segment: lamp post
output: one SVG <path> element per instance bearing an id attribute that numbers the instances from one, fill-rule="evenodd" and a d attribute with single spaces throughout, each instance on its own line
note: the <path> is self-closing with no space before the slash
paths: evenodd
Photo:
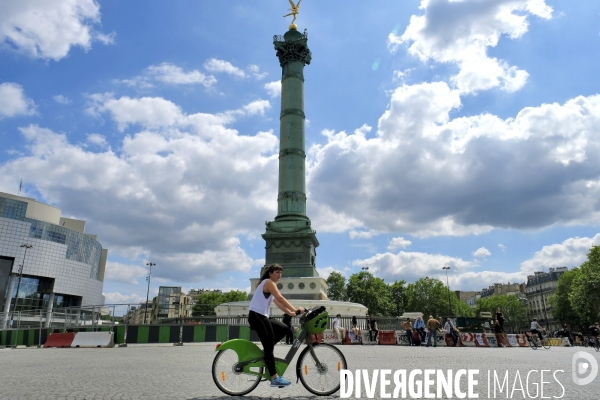
<path id="1" fill-rule="evenodd" d="M 149 299 L 149 290 L 151 278 L 151 272 L 152 266 L 154 266 L 157 264 L 150 262 L 145 264 L 148 266 L 149 266 L 149 274 L 146 278 L 147 282 L 148 282 L 147 291 L 147 297 L 145 305 L 144 316 L 144 324 L 146 324 L 147 310 L 148 303 Z"/>
<path id="2" fill-rule="evenodd" d="M 25 248 L 24 256 L 22 264 L 19 266 L 18 275 L 18 279 L 17 290 L 15 298 L 15 304 L 13 309 L 13 313 L 16 311 L 21 282 L 23 271 L 26 254 L 28 249 L 32 248 L 34 246 L 27 244 L 23 244 L 19 247 Z M 14 320 L 14 315 L 13 318 Z"/>
<path id="3" fill-rule="evenodd" d="M 452 312 L 451 307 L 451 303 L 449 286 L 448 275 L 448 270 L 450 270 L 450 267 L 448 266 L 443 266 L 443 268 L 441 269 L 445 270 L 447 279 L 448 300 L 449 308 L 449 315 L 450 317 Z"/>

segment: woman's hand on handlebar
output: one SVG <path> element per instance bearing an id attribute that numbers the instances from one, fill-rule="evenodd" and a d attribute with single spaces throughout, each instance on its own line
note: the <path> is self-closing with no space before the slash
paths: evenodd
<path id="1" fill-rule="evenodd" d="M 305 312 L 305 309 L 302 307 L 300 307 L 296 309 L 295 313 L 296 315 L 300 315 Z"/>

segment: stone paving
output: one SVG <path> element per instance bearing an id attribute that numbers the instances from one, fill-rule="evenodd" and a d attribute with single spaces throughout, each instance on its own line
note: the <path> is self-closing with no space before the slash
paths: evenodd
<path id="1" fill-rule="evenodd" d="M 0 349 L 0 399 L 225 399 L 230 397 L 221 393 L 212 381 L 210 370 L 214 354 L 215 343 L 205 343 L 179 347 L 159 345 L 131 345 L 126 348 L 98 349 Z M 365 369 L 372 378 L 374 369 L 407 370 L 408 375 L 412 369 L 451 369 L 455 372 L 461 369 L 479 369 L 477 391 L 479 398 L 559 398 L 573 400 L 600 398 L 600 373 L 590 385 L 578 386 L 572 380 L 572 358 L 577 351 L 584 351 L 600 364 L 600 354 L 590 349 L 553 347 L 549 350 L 539 349 L 535 351 L 528 348 L 434 348 L 394 346 L 341 346 L 350 370 Z M 316 399 L 293 376 L 293 367 L 284 376 L 293 381 L 291 387 L 283 389 L 270 388 L 267 383 L 262 383 L 244 399 L 273 398 Z M 502 393 L 497 388 L 495 397 L 491 385 L 488 397 L 487 371 L 496 372 L 501 382 L 508 370 L 508 381 Z M 552 370 L 544 376 L 544 394 L 539 393 L 540 373 L 531 372 L 528 383 L 526 379 L 529 370 Z M 284 357 L 290 347 L 276 345 L 276 356 Z M 378 384 L 375 391 L 375 398 L 381 398 Z M 393 381 L 387 392 L 391 394 L 394 388 L 393 378 L 389 377 Z M 364 383 L 362 383 L 362 398 L 366 398 Z M 507 388 L 518 390 L 507 394 Z M 460 379 L 464 389 L 466 380 Z M 340 394 L 336 393 L 332 398 L 339 398 Z M 519 380 L 524 390 L 520 390 Z"/>

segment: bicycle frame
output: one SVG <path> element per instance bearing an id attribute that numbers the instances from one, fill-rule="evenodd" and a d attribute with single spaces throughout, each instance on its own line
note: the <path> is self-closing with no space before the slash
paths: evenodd
<path id="1" fill-rule="evenodd" d="M 244 339 L 232 339 L 222 344 L 215 349 L 218 351 L 231 349 L 238 353 L 239 361 L 235 367 L 236 371 L 243 372 L 250 375 L 262 376 L 264 378 L 270 380 L 271 378 L 270 374 L 266 367 L 262 350 L 254 343 Z M 301 343 L 306 339 L 307 345 L 311 354 L 320 368 L 321 366 L 314 352 L 311 339 L 304 321 L 301 325 L 301 330 L 295 339 L 288 353 L 284 359 L 275 357 L 275 364 L 278 375 L 282 376 L 289 366 L 300 347 Z M 262 375 L 257 372 L 250 369 L 262 367 L 264 372 Z M 300 371 L 300 367 L 298 364 L 296 370 L 297 379 L 299 379 Z"/>

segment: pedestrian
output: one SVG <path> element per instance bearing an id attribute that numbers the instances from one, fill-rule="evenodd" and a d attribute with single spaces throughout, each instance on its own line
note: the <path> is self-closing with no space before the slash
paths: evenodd
<path id="1" fill-rule="evenodd" d="M 499 323 L 502 328 L 503 330 L 504 328 L 504 323 L 505 319 L 501 310 L 500 307 L 497 307 L 496 314 L 496 319 Z"/>
<path id="2" fill-rule="evenodd" d="M 426 324 L 428 331 L 429 329 L 429 334 L 427 340 L 426 347 L 429 347 L 431 342 L 432 337 L 433 335 L 433 339 L 434 343 L 433 347 L 437 347 L 437 330 L 442 327 L 438 320 L 434 319 L 432 315 L 430 315 L 428 320 Z"/>
<path id="3" fill-rule="evenodd" d="M 368 323 L 369 335 L 369 340 L 372 341 L 377 341 L 378 329 L 377 322 L 374 317 L 376 316 L 372 313 L 369 317 Z"/>
<path id="4" fill-rule="evenodd" d="M 414 346 L 414 343 L 412 335 L 412 322 L 410 318 L 407 318 L 405 322 L 404 321 L 403 326 L 405 330 L 409 345 L 410 346 Z"/>
<path id="5" fill-rule="evenodd" d="M 288 327 L 289 331 L 286 335 L 286 345 L 290 345 L 293 344 L 293 332 L 291 322 L 292 321 L 292 317 L 288 314 L 284 314 L 283 319 L 282 317 L 282 322 Z"/>
<path id="6" fill-rule="evenodd" d="M 418 333 L 419 334 L 421 343 L 424 344 L 425 340 L 426 333 L 425 330 L 425 324 L 421 316 L 418 316 L 413 326 L 414 328 Z"/>
<path id="7" fill-rule="evenodd" d="M 335 318 L 333 319 L 332 326 L 333 331 L 336 333 L 338 342 L 341 344 L 343 343 L 342 337 L 343 338 L 344 329 L 340 327 L 341 321 L 341 314 L 337 314 Z"/>
<path id="8" fill-rule="evenodd" d="M 497 342 L 497 347 L 504 347 L 503 340 L 503 329 L 498 319 L 497 320 L 496 318 L 494 327 L 495 335 Z"/>

